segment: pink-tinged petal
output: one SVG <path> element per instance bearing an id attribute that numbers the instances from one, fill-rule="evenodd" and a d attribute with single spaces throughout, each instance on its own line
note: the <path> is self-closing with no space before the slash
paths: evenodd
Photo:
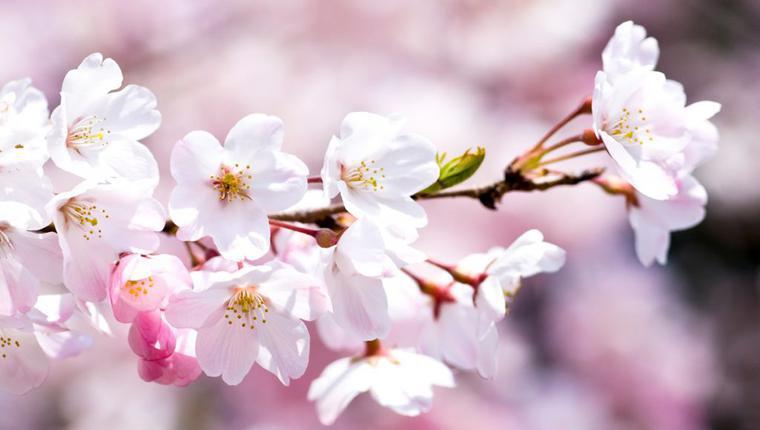
<path id="1" fill-rule="evenodd" d="M 506 302 L 504 292 L 498 279 L 493 276 L 488 276 L 477 288 L 475 299 L 475 304 L 479 314 L 478 333 L 484 333 L 490 325 L 503 319 L 506 313 Z"/>
<path id="2" fill-rule="evenodd" d="M 144 181 L 152 187 L 157 186 L 159 179 L 159 172 L 157 163 L 151 151 L 145 146 L 137 141 L 127 140 L 116 142 L 112 142 L 98 154 L 98 163 L 101 167 L 102 172 L 101 177 L 112 180 L 119 179 L 124 179 L 132 181 Z"/>
<path id="3" fill-rule="evenodd" d="M 364 346 L 364 342 L 358 337 L 340 327 L 337 323 L 332 313 L 326 313 L 319 318 L 316 322 L 317 333 L 322 341 L 328 348 L 333 350 L 357 352 L 361 351 Z"/>
<path id="4" fill-rule="evenodd" d="M 480 338 L 478 345 L 477 369 L 479 374 L 484 378 L 493 379 L 496 371 L 496 362 L 499 336 L 496 326 L 492 325 L 488 331 Z"/>
<path id="5" fill-rule="evenodd" d="M 197 379 L 202 372 L 196 358 L 182 354 L 175 353 L 165 359 L 157 360 L 148 360 L 142 359 L 138 360 L 138 373 L 142 379 L 148 382 L 154 382 L 165 385 L 172 385 L 182 387 L 186 386 Z"/>
<path id="6" fill-rule="evenodd" d="M 93 343 L 93 339 L 89 336 L 83 333 L 73 331 L 60 327 L 52 327 L 38 328 L 35 334 L 37 340 L 40 346 L 47 356 L 54 359 L 62 359 L 74 357 L 80 354 L 91 347 Z"/>
<path id="7" fill-rule="evenodd" d="M 53 198 L 51 182 L 43 174 L 42 168 L 35 162 L 16 162 L 14 163 L 0 163 L 0 204 L 0 223 L 6 222 L 17 228 L 24 230 L 34 230 L 44 228 L 51 220 L 45 210 L 45 206 Z"/>
<path id="8" fill-rule="evenodd" d="M 62 274 L 62 254 L 56 233 L 48 233 L 38 234 L 17 230 L 9 234 L 14 245 L 14 253 L 16 257 L 33 276 L 45 283 L 52 285 L 63 283 Z"/>
<path id="9" fill-rule="evenodd" d="M 165 313 L 166 320 L 173 326 L 179 328 L 192 328 L 197 329 L 202 327 L 211 323 L 209 320 L 217 311 L 222 310 L 225 304 L 230 297 L 230 291 L 226 288 L 221 287 L 219 288 L 209 288 L 200 292 L 190 291 L 182 291 L 171 297 Z"/>
<path id="10" fill-rule="evenodd" d="M 475 368 L 478 360 L 478 315 L 474 308 L 456 304 L 444 304 L 439 315 L 439 331 L 442 335 L 441 344 L 441 353 L 445 361 L 463 370 L 470 370 Z"/>
<path id="11" fill-rule="evenodd" d="M 159 311 L 152 312 L 142 312 L 137 315 L 133 322 L 129 332 L 128 338 L 129 344 L 134 353 L 145 359 L 154 360 L 166 358 L 174 352 L 176 340 L 175 335 L 171 327 L 164 322 Z"/>
<path id="12" fill-rule="evenodd" d="M 209 185 L 209 178 L 218 173 L 222 160 L 224 150 L 216 138 L 208 132 L 202 131 L 193 131 L 175 144 L 171 156 L 171 172 L 172 176 L 178 184 L 199 185 Z"/>
<path id="13" fill-rule="evenodd" d="M 89 242 L 80 234 L 76 233 L 72 234 L 60 233 L 59 238 L 64 257 L 63 276 L 65 286 L 79 299 L 91 302 L 99 302 L 105 299 L 107 295 L 107 287 L 110 276 L 110 268 L 117 258 L 117 254 L 109 247 L 100 242 Z"/>
<path id="14" fill-rule="evenodd" d="M 198 335 L 196 343 L 196 350 L 198 361 L 205 374 L 212 377 L 221 376 L 224 382 L 230 385 L 238 385 L 249 372 L 259 353 L 259 346 L 257 329 L 252 329 L 248 326 L 243 327 L 239 324 L 235 324 L 222 317 L 223 310 L 219 310 L 213 323 L 198 330 Z"/>
<path id="15" fill-rule="evenodd" d="M 220 205 L 217 192 L 209 187 L 200 188 L 178 185 L 171 193 L 169 205 L 169 212 L 171 220 L 179 227 L 177 238 L 183 241 L 195 241 L 209 235 L 207 226 L 212 225 L 221 215 L 221 210 L 209 210 Z"/>
<path id="16" fill-rule="evenodd" d="M 0 257 L 0 315 L 10 316 L 14 315 L 18 312 L 23 313 L 27 312 L 34 305 L 39 289 L 39 281 L 25 268 L 24 268 L 16 258 L 6 257 Z M 1 253 L 6 251 L 0 250 Z"/>
<path id="17" fill-rule="evenodd" d="M 342 328 L 363 340 L 369 340 L 385 337 L 389 331 L 391 326 L 386 293 L 381 279 L 370 278 L 360 275 L 345 275 L 340 272 L 336 273 L 328 272 L 326 280 L 330 297 L 332 301 L 335 320 Z"/>
<path id="18" fill-rule="evenodd" d="M 269 299 L 276 308 L 295 318 L 310 321 L 316 319 L 329 308 L 329 299 L 317 281 L 311 276 L 301 273 L 290 267 L 284 265 L 280 268 L 275 270 L 267 282 L 260 286 L 260 292 Z"/>
<path id="19" fill-rule="evenodd" d="M 256 326 L 260 347 L 257 361 L 260 366 L 274 374 L 285 386 L 289 385 L 291 379 L 299 378 L 303 375 L 308 364 L 310 341 L 308 330 L 303 322 L 279 312 L 268 312 L 266 322 Z"/>
<path id="20" fill-rule="evenodd" d="M 229 132 L 225 140 L 224 147 L 229 150 L 234 158 L 247 161 L 251 161 L 255 159 L 260 152 L 268 152 L 279 151 L 283 140 L 283 123 L 278 117 L 262 114 L 251 114 L 238 121 Z"/>
<path id="21" fill-rule="evenodd" d="M 100 53 L 94 53 L 84 59 L 77 69 L 71 70 L 65 76 L 62 85 L 62 93 L 68 97 L 67 108 L 69 112 L 69 119 L 72 120 L 82 115 L 88 107 L 90 107 L 109 92 L 122 86 L 123 76 L 119 67 L 116 62 L 109 58 L 104 59 Z"/>
<path id="22" fill-rule="evenodd" d="M 300 201 L 306 192 L 307 188 L 308 167 L 297 157 L 288 153 L 275 152 L 260 154 L 250 161 L 252 167 L 253 177 L 250 192 L 251 196 L 265 211 L 272 212 L 286 209 Z"/>
<path id="23" fill-rule="evenodd" d="M 270 229 L 267 214 L 252 201 L 241 201 L 230 204 L 224 211 L 223 223 L 219 218 L 212 224 L 205 226 L 208 233 L 213 239 L 221 255 L 225 258 L 233 261 L 254 260 L 259 258 L 268 252 L 270 245 Z"/>
<path id="24" fill-rule="evenodd" d="M 127 85 L 121 90 L 108 94 L 103 111 L 104 121 L 98 125 L 110 131 L 110 140 L 125 140 L 138 141 L 150 135 L 159 127 L 161 120 L 161 113 L 156 109 L 157 103 L 155 95 L 145 87 L 134 85 Z"/>
<path id="25" fill-rule="evenodd" d="M 0 317 L 0 335 L 5 346 L 0 353 L 0 390 L 19 395 L 24 394 L 42 384 L 47 377 L 48 371 L 48 359 L 40 347 L 33 333 L 31 323 L 21 319 L 5 317 Z"/>
<path id="26" fill-rule="evenodd" d="M 677 193 L 677 189 L 675 178 L 665 171 L 663 167 L 653 162 L 645 161 L 637 162 L 623 146 L 615 139 L 602 131 L 601 136 L 606 148 L 610 155 L 616 162 L 620 168 L 620 174 L 640 192 L 654 199 L 663 200 L 673 196 Z"/>
<path id="27" fill-rule="evenodd" d="M 323 425 L 331 425 L 355 397 L 359 394 L 369 390 L 373 380 L 373 372 L 371 366 L 363 360 L 355 361 L 348 357 L 336 361 L 327 366 L 319 377 L 312 382 L 308 394 L 308 399 L 316 402 L 317 411 L 320 421 Z"/>

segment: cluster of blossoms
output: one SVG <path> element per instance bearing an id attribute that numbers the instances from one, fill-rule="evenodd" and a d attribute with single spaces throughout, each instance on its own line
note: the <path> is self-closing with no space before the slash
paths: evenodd
<path id="1" fill-rule="evenodd" d="M 63 78 L 60 105 L 49 115 L 45 97 L 26 80 L 8 83 L 0 94 L 0 389 L 22 394 L 40 385 L 46 378 L 49 361 L 78 354 L 92 343 L 90 333 L 109 332 L 111 324 L 129 324 L 128 342 L 135 355 L 141 379 L 183 387 L 205 374 L 235 386 L 243 381 L 256 363 L 286 384 L 304 374 L 309 361 L 310 326 L 329 348 L 347 354 L 328 366 L 307 393 L 324 424 L 332 423 L 358 394 L 369 391 L 378 403 L 400 414 L 414 416 L 431 408 L 433 386 L 454 387 L 453 369 L 476 371 L 486 379 L 494 376 L 499 338 L 497 328 L 526 278 L 561 269 L 566 253 L 536 230 L 527 231 L 507 247 L 467 256 L 454 265 L 434 260 L 412 246 L 428 219 L 419 199 L 471 194 L 442 191 L 469 178 L 484 160 L 482 148 L 447 161 L 425 137 L 405 131 L 403 120 L 364 112 L 349 113 L 328 145 L 320 175 L 312 177 L 303 161 L 282 150 L 284 130 L 279 118 L 261 114 L 246 115 L 229 131 L 223 143 L 206 131 L 192 131 L 176 143 L 171 154 L 171 174 L 176 183 L 166 210 L 152 195 L 160 180 L 157 162 L 140 140 L 158 129 L 161 119 L 153 93 L 137 85 L 122 86 L 122 73 L 114 61 L 94 53 Z M 682 87 L 652 69 L 658 54 L 656 42 L 630 22 L 621 25 L 603 53 L 604 69 L 597 76 L 593 99 L 570 116 L 593 112 L 593 129 L 549 147 L 543 145 L 564 122 L 511 165 L 504 178 L 536 185 L 555 173 L 545 165 L 605 149 L 619 166 L 621 177 L 589 177 L 609 192 L 626 196 L 641 262 L 665 261 L 670 231 L 695 225 L 704 215 L 705 191 L 690 174 L 717 146 L 717 131 L 708 120 L 719 108 L 714 102 L 701 102 L 686 106 Z M 47 161 L 82 180 L 71 189 L 57 190 L 42 170 Z M 191 262 L 188 267 L 178 256 L 157 253 L 160 235 L 186 244 Z M 593 148 L 548 160 L 544 155 L 577 141 Z"/>

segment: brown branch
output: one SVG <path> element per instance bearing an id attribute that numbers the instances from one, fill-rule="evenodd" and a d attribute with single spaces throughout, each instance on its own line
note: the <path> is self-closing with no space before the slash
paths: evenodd
<path id="1" fill-rule="evenodd" d="M 583 171 L 578 174 L 563 174 L 553 179 L 542 181 L 531 179 L 519 172 L 507 171 L 503 180 L 485 186 L 456 190 L 443 191 L 432 194 L 414 195 L 415 200 L 428 200 L 432 199 L 466 197 L 479 200 L 487 208 L 494 209 L 506 193 L 518 191 L 526 192 L 543 191 L 562 185 L 573 185 L 596 178 L 603 173 L 604 168 L 596 168 Z M 309 223 L 319 223 L 336 214 L 346 212 L 345 205 L 337 204 L 323 208 L 274 214 L 269 216 L 273 220 Z"/>

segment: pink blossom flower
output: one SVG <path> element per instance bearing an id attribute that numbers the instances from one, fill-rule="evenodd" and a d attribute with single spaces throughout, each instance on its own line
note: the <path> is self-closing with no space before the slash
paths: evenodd
<path id="1" fill-rule="evenodd" d="M 120 322 L 131 322 L 139 312 L 151 312 L 166 304 L 170 294 L 185 289 L 191 289 L 192 283 L 188 270 L 176 256 L 170 255 L 162 255 L 144 256 L 136 254 L 131 254 L 121 258 L 115 266 L 110 280 L 109 297 L 114 316 Z"/>

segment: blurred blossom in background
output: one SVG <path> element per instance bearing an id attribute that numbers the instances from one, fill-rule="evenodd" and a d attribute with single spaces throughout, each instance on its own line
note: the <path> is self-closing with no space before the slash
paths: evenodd
<path id="1" fill-rule="evenodd" d="M 496 245 L 506 246 L 522 231 L 535 227 L 568 251 L 568 265 L 559 273 L 529 279 L 501 329 L 498 376 L 491 382 L 472 374 L 459 374 L 457 390 L 437 390 L 433 411 L 416 419 L 402 418 L 360 395 L 333 428 L 456 429 L 463 427 L 483 429 L 760 429 L 760 188 L 758 184 L 760 96 L 760 2 L 752 0 L 694 1 L 573 0 L 283 1 L 144 0 L 122 1 L 3 0 L 0 10 L 0 83 L 29 75 L 55 107 L 63 75 L 89 53 L 99 51 L 120 63 L 128 82 L 148 87 L 157 95 L 163 126 L 145 142 L 158 158 L 163 178 L 156 195 L 165 204 L 173 183 L 167 169 L 171 145 L 191 130 L 206 129 L 221 137 L 242 115 L 263 111 L 285 120 L 285 150 L 297 154 L 317 173 L 327 144 L 346 112 L 361 110 L 406 116 L 408 129 L 426 135 L 443 151 L 454 153 L 479 145 L 487 147 L 487 158 L 472 183 L 495 180 L 505 165 L 591 92 L 602 48 L 618 23 L 632 18 L 661 42 L 660 70 L 683 83 L 692 100 L 709 99 L 724 104 L 715 121 L 722 133 L 720 154 L 696 173 L 711 193 L 707 218 L 697 229 L 675 234 L 669 266 L 644 269 L 636 259 L 622 199 L 609 197 L 589 184 L 527 195 L 508 194 L 497 213 L 468 200 L 426 201 L 430 222 L 417 245 L 449 262 Z M 308 384 L 338 355 L 321 346 L 315 334 L 308 373 L 288 388 L 259 368 L 236 388 L 205 377 L 186 390 L 145 383 L 139 377 L 123 332 L 116 340 L 103 335 L 88 354 L 54 365 L 46 385 L 22 398 L 0 394 L 0 429 L 320 429 L 313 406 L 306 399 Z"/>

